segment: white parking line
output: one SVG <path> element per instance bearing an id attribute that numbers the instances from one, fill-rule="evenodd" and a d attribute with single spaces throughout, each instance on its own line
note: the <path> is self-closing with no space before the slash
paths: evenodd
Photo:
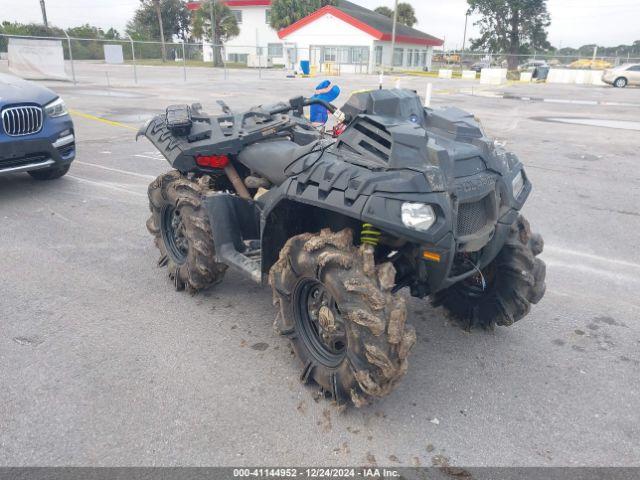
<path id="1" fill-rule="evenodd" d="M 577 263 L 572 263 L 554 260 L 555 259 L 545 259 L 547 266 L 572 270 L 594 276 L 593 278 L 601 279 L 606 278 L 613 282 L 617 282 L 621 284 L 636 283 L 640 283 L 640 276 L 633 275 L 622 273 L 608 269 L 585 265 Z"/>
<path id="2" fill-rule="evenodd" d="M 632 268 L 640 269 L 640 264 L 631 262 L 624 260 L 609 257 L 605 257 L 589 253 L 558 247 L 545 245 L 545 253 L 556 254 L 564 256 L 573 256 L 598 262 L 617 265 Z"/>
<path id="3" fill-rule="evenodd" d="M 138 192 L 135 192 L 122 187 L 119 187 L 110 183 L 104 182 L 94 181 L 68 174 L 66 177 L 71 178 L 82 183 L 84 183 L 108 189 L 126 193 L 145 198 L 147 198 L 147 194 Z"/>
<path id="4" fill-rule="evenodd" d="M 89 166 L 114 172 L 134 176 L 151 180 L 153 180 L 157 177 L 150 175 L 142 174 L 134 172 L 104 166 L 86 162 L 81 161 L 77 161 L 74 163 Z"/>
<path id="5" fill-rule="evenodd" d="M 156 160 L 164 160 L 163 158 L 159 157 L 146 155 L 138 154 L 134 154 L 134 157 L 145 158 Z"/>

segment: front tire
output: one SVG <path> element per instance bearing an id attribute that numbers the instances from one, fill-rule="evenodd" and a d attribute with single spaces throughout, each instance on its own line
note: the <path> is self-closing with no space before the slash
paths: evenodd
<path id="1" fill-rule="evenodd" d="M 61 166 L 59 165 L 49 168 L 31 171 L 28 172 L 29 175 L 36 180 L 41 181 L 45 181 L 58 179 L 67 174 L 70 168 L 70 164 L 66 164 Z"/>
<path id="2" fill-rule="evenodd" d="M 192 294 L 221 282 L 228 266 L 215 261 L 215 248 L 209 221 L 202 203 L 202 197 L 207 188 L 208 177 L 202 177 L 198 182 L 187 179 L 176 170 L 160 176 L 149 185 L 148 193 L 150 204 L 151 215 L 146 224 L 149 231 L 154 237 L 155 243 L 160 252 L 159 266 L 167 266 L 169 276 L 176 290 L 180 291 L 186 289 Z"/>
<path id="3" fill-rule="evenodd" d="M 391 263 L 374 265 L 373 247 L 366 245 L 354 247 L 350 228 L 334 233 L 326 229 L 317 234 L 303 234 L 291 238 L 281 251 L 279 259 L 271 269 L 269 279 L 278 313 L 274 325 L 277 331 L 291 340 L 294 349 L 303 366 L 301 380 L 306 383 L 315 382 L 339 405 L 351 403 L 358 407 L 368 404 L 374 399 L 388 394 L 407 371 L 407 356 L 416 340 L 415 330 L 406 324 L 407 309 L 404 298 L 391 292 L 395 282 L 395 269 Z"/>
<path id="4" fill-rule="evenodd" d="M 614 82 L 614 86 L 617 88 L 624 88 L 626 87 L 628 83 L 627 79 L 623 77 L 618 77 Z"/>
<path id="5" fill-rule="evenodd" d="M 490 329 L 496 325 L 510 326 L 528 314 L 532 304 L 536 304 L 543 298 L 546 288 L 545 280 L 546 274 L 546 265 L 542 260 L 536 257 L 542 252 L 544 244 L 542 237 L 538 234 L 532 234 L 529 223 L 522 215 L 512 226 L 504 245 L 493 262 L 483 269 L 482 273 L 452 286 L 435 294 L 432 299 L 432 304 L 437 307 L 442 306 L 459 325 L 468 331 L 475 326 Z"/>

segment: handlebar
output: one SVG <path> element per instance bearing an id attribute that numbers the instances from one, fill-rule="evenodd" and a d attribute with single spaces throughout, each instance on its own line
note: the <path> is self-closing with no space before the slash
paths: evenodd
<path id="1" fill-rule="evenodd" d="M 349 120 L 345 114 L 337 107 L 326 101 L 316 98 L 295 97 L 289 100 L 289 106 L 278 108 L 269 112 L 272 114 L 283 114 L 295 110 L 297 114 L 302 115 L 304 107 L 315 105 L 322 105 L 341 122 L 346 122 Z"/>

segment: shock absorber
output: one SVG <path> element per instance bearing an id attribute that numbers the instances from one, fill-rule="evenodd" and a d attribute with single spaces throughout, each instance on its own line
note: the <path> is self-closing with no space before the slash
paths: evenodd
<path id="1" fill-rule="evenodd" d="M 369 223 L 363 223 L 360 237 L 361 239 L 361 243 L 371 245 L 374 247 L 378 246 L 381 234 L 380 230 L 379 230 L 373 225 Z"/>

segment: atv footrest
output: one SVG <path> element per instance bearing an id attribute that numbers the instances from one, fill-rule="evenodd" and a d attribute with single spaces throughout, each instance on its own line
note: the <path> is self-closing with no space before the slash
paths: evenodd
<path id="1" fill-rule="evenodd" d="M 260 211 L 256 203 L 228 193 L 214 193 L 206 196 L 204 202 L 212 229 L 217 261 L 225 264 L 246 275 L 257 283 L 262 283 L 260 256 L 254 255 L 256 250 L 248 250 L 247 245 L 253 245 L 260 236 Z M 251 257 L 244 254 L 251 253 Z"/>

